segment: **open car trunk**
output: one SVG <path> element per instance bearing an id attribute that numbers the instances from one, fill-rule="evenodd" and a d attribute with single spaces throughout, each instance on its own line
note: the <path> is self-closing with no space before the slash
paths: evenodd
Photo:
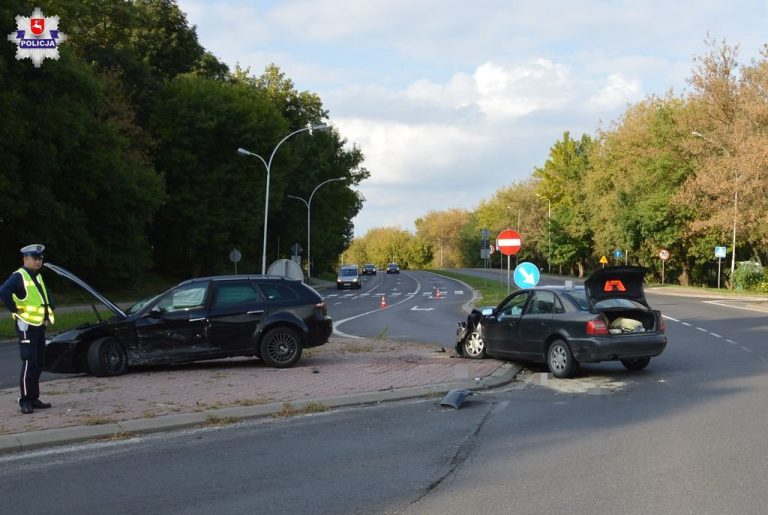
<path id="1" fill-rule="evenodd" d="M 650 332 L 656 332 L 659 330 L 658 325 L 658 314 L 654 311 L 643 311 L 635 309 L 610 309 L 602 312 L 608 326 L 610 334 L 614 335 L 643 333 Z"/>

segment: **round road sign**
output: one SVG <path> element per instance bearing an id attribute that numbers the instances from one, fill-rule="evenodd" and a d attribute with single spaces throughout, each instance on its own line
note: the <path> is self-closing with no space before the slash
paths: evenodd
<path id="1" fill-rule="evenodd" d="M 659 251 L 659 256 L 661 260 L 666 261 L 670 256 L 670 252 L 664 249 L 663 249 Z"/>
<path id="2" fill-rule="evenodd" d="M 501 232 L 497 238 L 496 245 L 500 252 L 505 255 L 515 255 L 520 250 L 522 242 L 521 239 L 520 234 L 513 230 L 508 229 Z"/>

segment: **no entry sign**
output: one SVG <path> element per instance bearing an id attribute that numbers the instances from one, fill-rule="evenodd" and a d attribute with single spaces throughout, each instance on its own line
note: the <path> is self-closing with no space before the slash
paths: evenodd
<path id="1" fill-rule="evenodd" d="M 521 239 L 520 234 L 513 230 L 508 229 L 501 232 L 497 238 L 496 246 L 501 253 L 505 255 L 515 255 L 520 250 L 522 242 Z"/>

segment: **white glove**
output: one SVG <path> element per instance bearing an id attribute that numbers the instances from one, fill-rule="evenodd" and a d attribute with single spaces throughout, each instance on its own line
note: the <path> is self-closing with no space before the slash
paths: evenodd
<path id="1" fill-rule="evenodd" d="M 18 329 L 22 332 L 26 332 L 29 326 L 29 324 L 21 319 L 17 319 L 17 323 Z"/>

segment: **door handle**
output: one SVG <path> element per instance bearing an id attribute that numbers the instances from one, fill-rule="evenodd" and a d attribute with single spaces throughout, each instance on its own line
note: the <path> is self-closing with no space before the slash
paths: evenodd
<path id="1" fill-rule="evenodd" d="M 192 322 L 202 321 L 206 320 L 206 317 L 201 317 L 199 318 L 190 318 L 189 321 Z"/>
<path id="2" fill-rule="evenodd" d="M 245 314 L 251 315 L 262 314 L 264 313 L 264 310 L 255 310 L 253 311 L 249 311 Z"/>

